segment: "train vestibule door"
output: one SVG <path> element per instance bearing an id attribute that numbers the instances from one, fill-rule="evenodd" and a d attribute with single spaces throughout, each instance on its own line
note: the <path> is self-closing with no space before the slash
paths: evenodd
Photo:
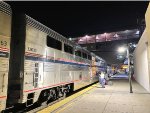
<path id="1" fill-rule="evenodd" d="M 6 92 L 7 86 L 8 79 L 7 81 L 8 77 L 8 59 L 0 57 L 0 94 L 1 96 L 4 95 L 2 96 L 6 95 L 6 94 L 7 90 Z"/>
<path id="2" fill-rule="evenodd" d="M 5 93 L 4 94 L 5 90 L 5 86 L 6 82 L 5 84 L 6 78 L 6 73 L 2 72 L 0 72 L 0 95 L 4 95 Z"/>
<path id="3" fill-rule="evenodd" d="M 43 77 L 44 73 L 43 75 L 44 71 L 43 73 L 44 68 L 43 64 L 44 66 L 43 62 L 39 62 L 39 80 L 38 78 L 39 85 L 38 83 L 39 87 L 42 86 L 43 86 L 43 80 L 44 78 L 43 79 L 44 75 Z"/>
<path id="4" fill-rule="evenodd" d="M 35 67 L 34 80 L 34 88 L 35 88 L 39 87 L 43 85 L 43 62 L 41 63 L 42 62 L 37 62 L 36 64 L 35 62 Z"/>

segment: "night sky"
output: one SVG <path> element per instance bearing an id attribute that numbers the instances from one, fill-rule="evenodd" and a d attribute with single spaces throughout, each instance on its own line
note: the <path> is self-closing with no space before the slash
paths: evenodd
<path id="1" fill-rule="evenodd" d="M 26 14 L 30 16 L 36 20 L 47 26 L 66 37 L 69 38 L 81 37 L 87 35 L 92 35 L 110 32 L 112 32 L 131 29 L 137 28 L 137 19 L 142 20 L 140 19 L 144 19 L 145 13 L 147 9 L 148 5 L 149 2 L 141 1 L 136 2 L 134 1 L 131 2 L 127 1 L 119 1 L 121 2 L 113 1 L 106 2 L 102 1 L 94 1 L 96 2 L 88 1 L 54 1 L 24 1 L 20 2 L 14 1 L 7 1 L 7 3 L 11 5 L 12 9 L 15 9 L 15 11 L 19 11 Z M 124 41 L 119 42 L 115 41 L 110 44 L 102 43 L 104 52 L 96 52 L 95 54 L 99 55 L 101 57 L 107 61 L 107 63 L 112 64 L 117 63 L 121 63 L 122 61 L 116 59 L 117 57 L 117 53 L 113 52 L 105 52 L 106 51 L 114 51 L 116 50 L 116 46 L 119 47 Z M 98 45 L 101 43 L 97 43 L 94 45 Z M 114 45 L 114 46 L 111 46 L 111 44 Z"/>
<path id="2" fill-rule="evenodd" d="M 35 1 L 25 1 L 19 2 L 15 1 L 11 2 L 9 1 L 6 3 L 8 3 L 14 8 L 21 12 L 25 13 L 38 21 L 54 30 L 59 33 L 68 38 L 71 37 L 80 37 L 80 36 L 96 34 L 107 32 L 118 31 L 128 29 L 136 28 L 137 26 L 137 18 L 141 18 L 140 19 L 144 18 L 145 12 L 147 8 L 148 4 L 148 2 L 117 2 L 112 2 L 94 1 L 96 2 L 88 1 L 82 2 L 76 1 L 72 2 L 74 1 L 67 2 L 69 1 Z"/>

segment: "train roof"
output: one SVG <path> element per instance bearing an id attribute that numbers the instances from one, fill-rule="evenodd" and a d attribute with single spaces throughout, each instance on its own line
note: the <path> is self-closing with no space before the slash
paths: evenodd
<path id="1" fill-rule="evenodd" d="M 27 15 L 26 14 L 27 24 L 39 30 L 44 32 L 50 36 L 54 38 L 67 44 L 71 46 L 73 45 L 74 46 L 76 45 L 71 41 L 69 40 L 65 37 L 55 31 L 51 29 L 39 22 Z"/>
<path id="2" fill-rule="evenodd" d="M 12 11 L 10 5 L 9 5 L 6 3 L 2 1 L 0 1 L 0 11 L 6 14 L 11 15 L 12 15 Z"/>
<path id="3" fill-rule="evenodd" d="M 51 29 L 39 22 L 27 15 L 26 14 L 27 24 L 37 29 L 46 33 L 50 36 L 55 38 L 56 39 L 60 41 L 62 41 L 67 44 L 74 47 L 75 48 L 85 52 L 91 55 L 92 56 L 96 57 L 100 60 L 105 61 L 100 57 L 98 56 L 93 53 L 92 53 L 86 49 L 85 49 L 79 45 L 74 43 L 75 42 L 73 42 L 69 40 L 65 37 L 55 31 Z"/>

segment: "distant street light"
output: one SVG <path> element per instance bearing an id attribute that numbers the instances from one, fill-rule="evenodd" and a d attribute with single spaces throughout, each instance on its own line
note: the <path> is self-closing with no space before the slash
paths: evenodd
<path id="1" fill-rule="evenodd" d="M 126 51 L 126 48 L 124 47 L 119 47 L 118 50 L 119 53 L 122 53 Z"/>
<path id="2" fill-rule="evenodd" d="M 72 39 L 73 38 L 69 38 L 70 42 Z"/>

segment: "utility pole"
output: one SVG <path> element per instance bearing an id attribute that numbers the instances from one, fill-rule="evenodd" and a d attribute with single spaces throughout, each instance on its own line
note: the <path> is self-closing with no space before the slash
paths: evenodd
<path id="1" fill-rule="evenodd" d="M 132 73 L 132 69 L 130 68 L 132 68 L 130 64 L 130 55 L 129 48 L 130 50 L 130 45 L 129 43 L 127 47 L 127 51 L 128 65 L 128 71 L 129 83 L 130 89 L 130 93 L 133 93 L 132 88 L 132 77 L 131 79 Z"/>

